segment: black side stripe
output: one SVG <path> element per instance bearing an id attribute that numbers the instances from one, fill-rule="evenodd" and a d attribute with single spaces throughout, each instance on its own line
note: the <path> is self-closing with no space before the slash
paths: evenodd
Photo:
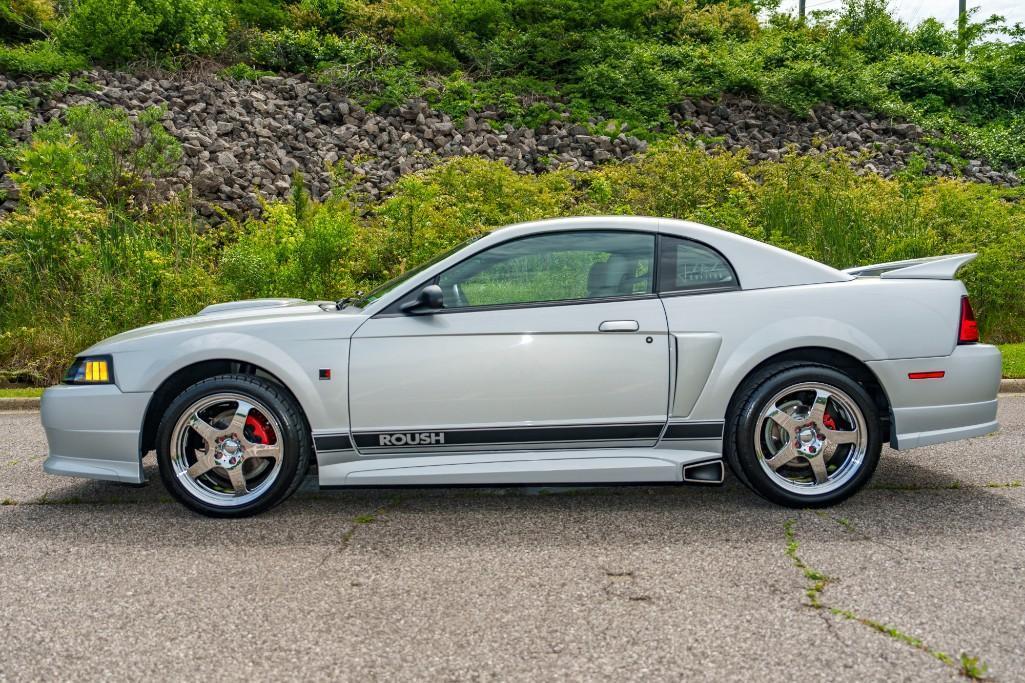
<path id="1" fill-rule="evenodd" d="M 664 439 L 718 439 L 723 437 L 724 426 L 722 422 L 710 422 L 706 423 L 688 423 L 670 424 L 667 429 L 665 434 Z"/>
<path id="2" fill-rule="evenodd" d="M 652 440 L 657 439 L 662 429 L 662 423 L 645 423 L 643 424 L 550 426 L 474 429 L 440 429 L 421 432 L 367 432 L 354 434 L 356 445 L 361 449 L 382 448 L 381 437 L 408 436 L 411 443 L 388 445 L 383 447 L 452 446 L 562 442 Z M 428 440 L 431 435 L 443 435 L 442 440 L 437 438 Z M 418 438 L 421 434 L 425 435 L 423 442 Z"/>
<path id="3" fill-rule="evenodd" d="M 316 436 L 314 440 L 315 442 L 315 447 L 317 451 L 327 451 L 352 450 L 352 444 L 349 436 L 344 434 L 338 435 L 332 435 Z"/>

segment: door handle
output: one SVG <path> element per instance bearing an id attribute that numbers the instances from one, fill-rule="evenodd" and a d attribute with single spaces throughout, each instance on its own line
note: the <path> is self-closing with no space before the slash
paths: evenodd
<path id="1" fill-rule="evenodd" d="M 639 323 L 634 320 L 611 320 L 602 322 L 598 328 L 600 332 L 635 332 L 639 330 Z"/>

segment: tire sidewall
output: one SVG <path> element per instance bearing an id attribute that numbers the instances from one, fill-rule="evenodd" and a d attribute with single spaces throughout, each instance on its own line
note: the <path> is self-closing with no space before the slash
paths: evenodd
<path id="1" fill-rule="evenodd" d="M 832 368 L 813 366 L 802 366 L 784 370 L 772 375 L 758 386 L 740 408 L 735 421 L 736 447 L 736 460 L 748 484 L 758 493 L 771 501 L 790 507 L 819 507 L 835 504 L 854 494 L 870 480 L 878 463 L 882 445 L 879 415 L 874 402 L 864 388 L 848 376 Z M 783 389 L 805 382 L 815 382 L 834 387 L 846 393 L 857 405 L 865 419 L 868 440 L 865 457 L 856 475 L 837 489 L 817 495 L 800 495 L 784 489 L 774 482 L 762 468 L 756 452 L 757 426 L 760 414 L 768 401 Z"/>
<path id="2" fill-rule="evenodd" d="M 220 517 L 243 517 L 261 512 L 277 504 L 291 493 L 302 457 L 300 451 L 303 445 L 301 426 L 295 418 L 297 409 L 293 401 L 279 395 L 268 382 L 255 377 L 245 376 L 224 376 L 201 381 L 182 392 L 166 410 L 158 428 L 156 453 L 159 470 L 164 485 L 177 500 L 191 509 L 205 515 Z M 185 409 L 202 399 L 219 393 L 234 393 L 253 399 L 267 408 L 281 427 L 282 434 L 278 435 L 282 456 L 281 468 L 272 486 L 259 497 L 243 505 L 230 507 L 212 505 L 196 498 L 178 480 L 171 457 L 171 438 L 176 424 Z"/>

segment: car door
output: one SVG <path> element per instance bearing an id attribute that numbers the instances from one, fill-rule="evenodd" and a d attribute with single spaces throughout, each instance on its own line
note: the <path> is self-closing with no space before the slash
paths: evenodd
<path id="1" fill-rule="evenodd" d="M 414 299 L 425 283 L 420 283 L 396 304 L 368 320 L 352 337 L 350 353 L 350 421 L 355 443 L 362 454 L 523 449 L 527 450 L 575 448 L 649 446 L 656 442 L 667 420 L 669 380 L 667 324 L 662 304 L 654 293 L 654 234 L 620 230 L 586 230 L 535 234 L 501 243 L 473 255 L 429 281 L 442 287 L 445 307 L 431 314 L 411 315 L 400 311 L 402 301 Z"/>

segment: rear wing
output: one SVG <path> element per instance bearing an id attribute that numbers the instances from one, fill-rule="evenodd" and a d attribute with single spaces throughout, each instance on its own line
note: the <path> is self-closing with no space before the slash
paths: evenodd
<path id="1" fill-rule="evenodd" d="M 930 257 L 870 265 L 846 269 L 843 272 L 856 277 L 875 277 L 891 279 L 930 279 L 949 280 L 954 279 L 957 272 L 961 267 L 977 257 L 976 253 Z"/>

